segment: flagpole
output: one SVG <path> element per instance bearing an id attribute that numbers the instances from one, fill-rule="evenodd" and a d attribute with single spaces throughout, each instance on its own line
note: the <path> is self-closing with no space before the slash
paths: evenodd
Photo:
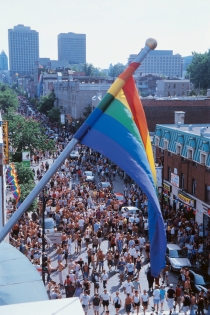
<path id="1" fill-rule="evenodd" d="M 73 139 L 69 143 L 53 164 L 27 197 L 26 198 L 1 230 L 0 233 L 0 242 L 2 242 L 6 236 L 12 229 L 15 224 L 27 210 L 37 196 L 50 180 L 55 173 L 69 155 L 76 145 L 88 131 L 95 122 L 102 114 L 108 105 L 101 107 L 101 101 L 97 107 L 103 111 L 95 111 L 95 109 L 75 134 Z M 150 38 L 146 41 L 145 46 L 140 52 L 135 59 L 116 80 L 109 89 L 107 93 L 112 92 L 112 95 L 116 96 L 119 92 L 126 82 L 133 74 L 150 51 L 155 49 L 157 45 L 157 40 Z"/>

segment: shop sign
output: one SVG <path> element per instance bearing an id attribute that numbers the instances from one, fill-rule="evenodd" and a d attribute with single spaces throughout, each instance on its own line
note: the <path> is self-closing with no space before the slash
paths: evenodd
<path id="1" fill-rule="evenodd" d="M 162 166 L 160 167 L 155 167 L 156 169 L 156 175 L 157 187 L 162 187 Z"/>
<path id="2" fill-rule="evenodd" d="M 171 184 L 174 185 L 174 186 L 179 188 L 179 176 L 173 173 L 171 173 Z"/>
<path id="3" fill-rule="evenodd" d="M 168 184 L 164 182 L 163 185 L 164 190 L 168 191 L 166 192 L 171 192 L 171 186 Z"/>
<path id="4" fill-rule="evenodd" d="M 189 196 L 180 191 L 178 193 L 178 199 L 183 203 L 191 207 L 195 208 L 195 205 L 196 201 Z"/>

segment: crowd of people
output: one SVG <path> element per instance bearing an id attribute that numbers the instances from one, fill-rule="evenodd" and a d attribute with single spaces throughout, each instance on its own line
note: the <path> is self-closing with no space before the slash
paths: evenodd
<path id="1" fill-rule="evenodd" d="M 180 311 L 182 306 L 184 314 L 190 309 L 190 314 L 194 315 L 196 310 L 199 314 L 204 314 L 204 309 L 208 309 L 210 315 L 210 291 L 196 294 L 191 291 L 189 274 L 187 269 L 182 269 L 176 287 L 169 283 L 169 265 L 162 270 L 158 278 L 153 277 L 149 266 L 150 256 L 150 245 L 148 237 L 149 224 L 147 217 L 147 211 L 148 201 L 145 195 L 130 178 L 122 176 L 122 171 L 105 157 L 84 146 L 79 145 L 74 149 L 79 153 L 77 158 L 67 158 L 45 188 L 44 197 L 42 192 L 39 196 L 39 205 L 33 216 L 26 213 L 14 226 L 10 234 L 10 242 L 20 250 L 36 267 L 40 271 L 44 270 L 48 283 L 47 288 L 50 299 L 63 298 L 62 290 L 64 290 L 66 298 L 79 297 L 86 315 L 89 308 L 93 308 L 95 315 L 99 315 L 100 306 L 108 315 L 110 310 L 109 304 L 113 304 L 117 315 L 123 307 L 128 315 L 132 312 L 139 313 L 141 307 L 144 315 L 150 304 L 153 312 L 163 312 L 167 300 L 169 311 Z M 196 223 L 193 215 L 183 208 L 175 211 L 170 205 L 166 203 L 163 210 L 165 229 L 168 242 L 177 242 L 181 248 L 185 249 L 192 264 L 207 271 L 209 264 L 209 252 L 210 236 L 204 236 L 201 226 Z M 50 168 L 49 159 L 55 160 L 65 147 L 72 136 L 70 132 L 62 130 L 60 134 L 61 141 L 56 140 L 56 147 L 54 152 L 38 152 L 31 157 L 31 162 L 37 182 Z M 56 265 L 50 255 L 51 248 L 47 249 L 46 254 L 42 256 L 42 227 L 39 219 L 42 214 L 42 208 L 43 196 L 46 204 L 45 217 L 54 219 L 55 225 L 55 231 L 62 234 L 60 244 L 52 245 L 56 255 Z M 119 274 L 117 287 L 113 295 L 107 289 L 109 280 L 115 272 Z M 122 181 L 122 200 L 118 200 L 114 190 L 114 181 Z M 148 283 L 148 289 L 141 285 L 141 271 L 143 267 L 145 270 Z M 86 171 L 91 171 L 96 179 L 87 181 Z M 96 183 L 100 181 L 109 181 L 109 185 L 103 188 Z M 135 206 L 140 210 L 132 213 L 128 210 L 128 206 Z M 44 123 L 50 124 L 41 113 L 40 118 Z M 55 280 L 54 273 L 59 274 L 59 284 Z M 55 126 L 51 125 L 52 130 L 58 131 Z"/>

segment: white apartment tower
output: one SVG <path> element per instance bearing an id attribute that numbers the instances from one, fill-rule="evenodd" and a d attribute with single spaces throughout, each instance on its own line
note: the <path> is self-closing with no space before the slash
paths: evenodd
<path id="1" fill-rule="evenodd" d="M 180 54 L 176 54 L 174 55 L 172 50 L 153 50 L 155 51 L 150 51 L 150 52 L 136 71 L 135 74 L 137 76 L 144 74 L 148 74 L 163 75 L 172 77 L 177 76 L 177 77 L 181 77 L 182 73 L 182 59 Z M 131 54 L 128 59 L 128 64 L 135 60 L 134 59 L 138 55 L 135 54 Z"/>
<path id="2" fill-rule="evenodd" d="M 31 29 L 30 27 L 19 24 L 12 29 L 8 30 L 9 55 L 9 62 L 11 75 L 17 73 L 21 75 L 30 74 L 32 73 L 35 66 L 35 62 L 39 60 L 39 33 L 36 31 Z"/>

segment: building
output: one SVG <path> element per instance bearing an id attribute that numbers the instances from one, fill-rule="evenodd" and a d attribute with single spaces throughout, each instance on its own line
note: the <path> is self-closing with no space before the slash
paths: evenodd
<path id="1" fill-rule="evenodd" d="M 147 96 L 151 94 L 154 95 L 156 94 L 156 83 L 157 81 L 163 79 L 159 76 L 154 75 L 150 74 L 145 75 L 139 76 L 136 79 L 136 85 L 139 91 L 141 96 Z"/>
<path id="2" fill-rule="evenodd" d="M 168 77 L 181 77 L 182 73 L 182 61 L 181 56 L 180 54 L 176 54 L 174 55 L 172 50 L 152 50 L 143 61 L 136 71 L 135 74 L 138 78 L 139 75 L 146 74 L 164 75 Z M 128 64 L 132 62 L 138 54 L 131 54 L 128 59 Z"/>
<path id="3" fill-rule="evenodd" d="M 70 65 L 69 64 L 68 60 L 52 60 L 49 58 L 39 58 L 39 65 L 40 65 L 45 68 L 48 69 L 53 69 L 66 68 Z"/>
<path id="4" fill-rule="evenodd" d="M 173 208 L 174 210 L 183 209 L 194 215 L 197 222 L 204 224 L 204 234 L 210 226 L 210 124 L 184 124 L 184 119 L 185 113 L 181 111 L 179 112 L 175 112 L 175 124 L 160 125 L 156 125 L 153 143 L 155 150 L 155 158 L 157 163 L 160 157 L 164 157 L 163 178 L 163 188 L 164 196 Z"/>
<path id="5" fill-rule="evenodd" d="M 173 124 L 174 120 L 174 111 L 182 111 L 186 112 L 185 123 L 190 124 L 206 124 L 209 122 L 210 112 L 210 98 L 202 97 L 195 97 L 174 98 L 170 98 L 160 99 L 155 99 L 145 98 L 141 99 L 147 120 L 149 132 L 154 132 L 157 124 Z"/>
<path id="6" fill-rule="evenodd" d="M 48 95 L 53 89 L 55 93 L 57 100 L 57 106 L 62 107 L 65 113 L 75 119 L 82 118 L 85 107 L 90 106 L 94 107 L 94 97 L 100 94 L 101 99 L 105 95 L 112 83 L 112 81 L 105 78 L 88 76 L 75 74 L 69 71 L 69 75 L 64 75 L 60 72 L 53 74 L 43 74 L 43 95 Z"/>
<path id="7" fill-rule="evenodd" d="M 3 49 L 0 55 L 0 71 L 8 70 L 8 58 L 5 52 L 4 53 Z"/>
<path id="8" fill-rule="evenodd" d="M 157 81 L 156 96 L 161 97 L 181 96 L 188 96 L 190 91 L 192 90 L 192 85 L 190 82 L 190 80 L 159 80 Z"/>
<path id="9" fill-rule="evenodd" d="M 30 27 L 19 24 L 12 29 L 8 30 L 9 55 L 10 72 L 13 74 L 18 73 L 19 77 L 21 75 L 32 74 L 35 66 L 35 62 L 37 62 L 39 58 L 39 33 L 36 31 L 31 29 Z"/>
<path id="10" fill-rule="evenodd" d="M 77 34 L 70 32 L 68 33 L 60 33 L 58 36 L 58 60 L 66 60 L 70 64 L 86 63 L 86 34 Z"/>
<path id="11" fill-rule="evenodd" d="M 187 73 L 187 69 L 188 67 L 191 63 L 193 59 L 193 57 L 191 54 L 190 56 L 182 57 L 182 77 L 184 78 Z"/>

